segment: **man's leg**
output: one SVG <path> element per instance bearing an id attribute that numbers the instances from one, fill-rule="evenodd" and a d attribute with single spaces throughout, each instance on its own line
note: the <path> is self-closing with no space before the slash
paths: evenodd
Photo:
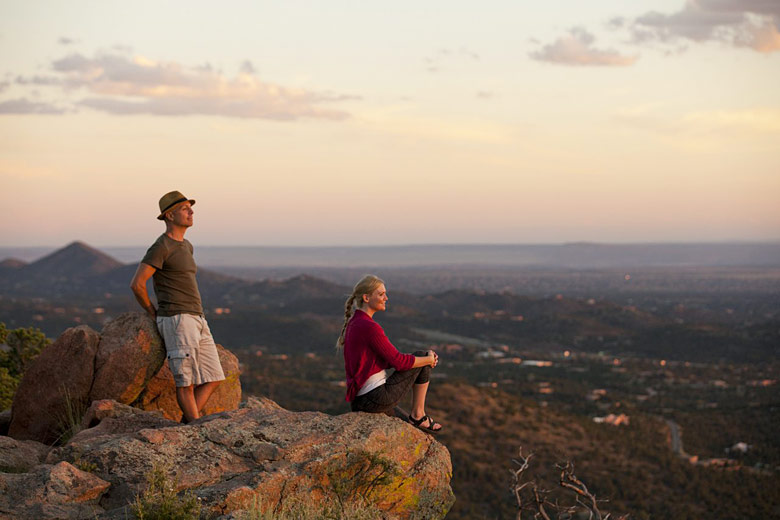
<path id="1" fill-rule="evenodd" d="M 216 344 L 214 340 L 207 322 L 204 317 L 200 316 L 197 320 L 200 326 L 200 333 L 198 355 L 198 362 L 199 380 L 206 380 L 208 382 L 197 385 L 194 391 L 196 403 L 199 414 L 201 413 L 210 397 L 219 385 L 225 378 L 221 364 Z"/>
<path id="2" fill-rule="evenodd" d="M 194 392 L 194 398 L 196 402 L 197 409 L 199 417 L 209 398 L 222 381 L 212 381 L 214 382 L 209 382 L 196 386 Z"/>
<path id="3" fill-rule="evenodd" d="M 189 386 L 181 387 L 176 387 L 176 391 L 177 401 L 183 413 L 184 422 L 187 423 L 191 422 L 200 417 L 199 408 L 198 410 L 195 394 L 195 388 L 193 384 Z"/>
<path id="4" fill-rule="evenodd" d="M 183 422 L 189 422 L 199 417 L 194 391 L 193 378 L 194 350 L 190 345 L 197 345 L 200 335 L 198 326 L 197 330 L 193 325 L 192 316 L 185 314 L 173 315 L 175 316 L 157 318 L 157 326 L 165 344 L 169 368 L 173 376 L 176 387 L 177 402 L 183 413 Z"/>

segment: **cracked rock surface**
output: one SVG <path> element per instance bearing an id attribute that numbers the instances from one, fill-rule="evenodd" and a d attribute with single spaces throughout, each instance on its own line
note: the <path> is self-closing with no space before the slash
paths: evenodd
<path id="1" fill-rule="evenodd" d="M 155 467 L 166 467 L 181 491 L 188 490 L 199 497 L 204 510 L 215 517 L 230 518 L 252 507 L 258 500 L 269 508 L 282 509 L 286 503 L 323 501 L 333 488 L 333 480 L 353 463 L 355 454 L 374 454 L 392 462 L 398 471 L 372 494 L 375 506 L 382 510 L 385 518 L 437 518 L 445 514 L 454 500 L 450 486 L 451 464 L 448 450 L 433 438 L 401 420 L 380 414 L 350 413 L 334 416 L 316 412 L 291 412 L 266 399 L 251 399 L 238 409 L 206 416 L 188 425 L 182 425 L 166 419 L 161 412 L 144 411 L 109 400 L 96 401 L 84 417 L 84 428 L 64 446 L 49 451 L 45 465 L 37 466 L 27 473 L 3 476 L 0 486 L 12 489 L 18 508 L 8 501 L 2 501 L 0 512 L 15 518 L 128 518 L 128 504 L 146 488 L 146 475 Z M 47 478 L 51 481 L 57 467 L 57 479 L 69 467 L 68 477 L 79 483 L 68 487 L 70 494 L 58 492 L 46 494 L 39 490 L 55 488 L 41 483 Z M 432 513 L 420 514 L 423 507 Z"/>

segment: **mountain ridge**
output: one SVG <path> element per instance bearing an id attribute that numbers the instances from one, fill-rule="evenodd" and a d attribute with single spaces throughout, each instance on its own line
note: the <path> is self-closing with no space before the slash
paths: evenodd
<path id="1" fill-rule="evenodd" d="M 25 264 L 9 259 L 0 262 L 0 292 L 14 296 L 65 299 L 69 298 L 102 300 L 108 295 L 123 294 L 130 297 L 129 284 L 137 267 L 137 263 L 123 263 L 111 256 L 81 241 L 75 241 L 29 264 Z M 250 303 L 259 301 L 274 304 L 284 304 L 296 299 L 313 298 L 325 298 L 348 291 L 345 287 L 305 274 L 293 276 L 284 280 L 268 280 L 252 281 L 229 275 L 219 273 L 210 269 L 198 268 L 197 278 L 202 297 L 213 303 Z"/>
<path id="2" fill-rule="evenodd" d="M 196 248 L 196 260 L 199 265 L 210 267 L 351 267 L 357 268 L 442 266 L 447 265 L 476 265 L 562 268 L 616 268 L 702 266 L 780 266 L 780 242 L 761 242 L 675 243 L 650 243 L 616 244 L 592 242 L 580 242 L 557 244 L 450 244 L 371 246 L 222 246 L 200 245 Z M 26 261 L 36 260 L 43 254 L 52 252 L 50 248 L 31 247 L 25 248 L 0 247 L 0 258 L 14 256 Z M 109 246 L 99 248 L 124 262 L 136 261 L 142 257 L 146 248 L 141 246 L 123 247 Z"/>

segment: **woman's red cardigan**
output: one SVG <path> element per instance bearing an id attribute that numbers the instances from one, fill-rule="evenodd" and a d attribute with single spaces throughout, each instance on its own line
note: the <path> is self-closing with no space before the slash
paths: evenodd
<path id="1" fill-rule="evenodd" d="M 411 369 L 415 361 L 415 355 L 401 353 L 390 342 L 381 326 L 363 311 L 357 309 L 348 323 L 344 337 L 344 355 L 347 387 L 346 396 L 346 401 L 351 402 L 371 375 L 390 367 L 398 371 L 403 371 Z"/>

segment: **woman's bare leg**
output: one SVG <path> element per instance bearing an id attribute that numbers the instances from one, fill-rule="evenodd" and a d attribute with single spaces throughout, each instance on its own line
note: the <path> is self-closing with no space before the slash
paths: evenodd
<path id="1" fill-rule="evenodd" d="M 425 415 L 425 401 L 429 384 L 428 382 L 420 384 L 414 384 L 413 388 L 412 405 L 411 416 L 416 420 Z"/>
<path id="2" fill-rule="evenodd" d="M 425 410 L 425 400 L 429 384 L 428 382 L 420 384 L 413 384 L 413 394 L 411 418 L 417 421 L 426 415 Z M 424 428 L 428 428 L 437 432 L 441 429 L 441 425 L 430 419 L 419 425 Z"/>

